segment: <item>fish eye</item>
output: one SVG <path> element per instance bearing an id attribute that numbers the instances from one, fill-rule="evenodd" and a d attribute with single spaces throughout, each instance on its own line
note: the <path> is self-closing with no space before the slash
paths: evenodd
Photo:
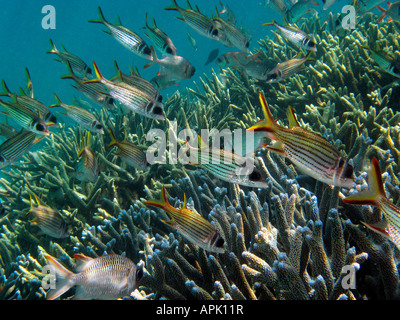
<path id="1" fill-rule="evenodd" d="M 145 53 L 143 54 L 150 55 L 151 55 L 151 51 L 149 47 L 145 47 L 143 51 Z"/>
<path id="2" fill-rule="evenodd" d="M 2 156 L 0 156 L 0 163 L 4 163 L 5 161 L 4 157 Z"/>
<path id="3" fill-rule="evenodd" d="M 98 124 L 94 127 L 97 129 L 101 129 L 104 127 L 100 124 Z"/>
<path id="4" fill-rule="evenodd" d="M 247 48 L 249 48 L 249 41 L 246 41 L 245 46 Z"/>
<path id="5" fill-rule="evenodd" d="M 215 245 L 215 246 L 219 248 L 223 247 L 223 246 L 225 242 L 223 238 L 221 237 L 219 237 L 216 242 Z"/>
<path id="6" fill-rule="evenodd" d="M 315 42 L 311 41 L 309 41 L 308 46 L 311 47 L 315 47 L 316 46 Z"/>
<path id="7" fill-rule="evenodd" d="M 42 124 L 41 123 L 37 123 L 35 127 L 36 130 L 39 131 L 44 131 L 45 130 L 45 126 Z"/>
<path id="8" fill-rule="evenodd" d="M 158 106 L 157 106 L 153 108 L 152 113 L 157 115 L 161 115 L 163 112 L 162 108 Z"/>
<path id="9" fill-rule="evenodd" d="M 163 97 L 161 96 L 163 95 L 159 95 L 157 99 L 158 102 L 162 102 Z"/>
<path id="10" fill-rule="evenodd" d="M 109 105 L 113 105 L 114 101 L 115 100 L 111 97 L 110 97 L 107 102 Z"/>
<path id="11" fill-rule="evenodd" d="M 86 73 L 92 75 L 92 70 L 89 66 L 88 68 L 87 66 Z"/>
<path id="12" fill-rule="evenodd" d="M 261 175 L 258 171 L 254 170 L 253 171 L 249 176 L 249 180 L 252 181 L 259 181 L 261 179 Z"/>
<path id="13" fill-rule="evenodd" d="M 353 176 L 354 169 L 351 165 L 350 166 L 347 162 L 343 168 L 342 175 L 343 178 L 352 178 Z"/>
<path id="14" fill-rule="evenodd" d="M 143 270 L 142 268 L 138 268 L 138 270 L 136 272 L 136 281 L 140 281 L 142 279 L 143 275 Z"/>
<path id="15" fill-rule="evenodd" d="M 166 50 L 166 51 L 168 54 L 172 54 L 173 52 L 171 48 L 169 46 Z"/>

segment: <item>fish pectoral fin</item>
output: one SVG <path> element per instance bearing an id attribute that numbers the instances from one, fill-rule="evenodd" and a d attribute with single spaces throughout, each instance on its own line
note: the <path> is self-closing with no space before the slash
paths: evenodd
<path id="1" fill-rule="evenodd" d="M 264 145 L 264 146 L 266 149 L 281 155 L 284 155 L 283 145 L 280 141 L 276 141 L 271 145 L 270 146 Z"/>
<path id="2" fill-rule="evenodd" d="M 175 220 L 171 218 L 171 219 L 167 221 L 168 220 L 161 219 L 162 222 L 172 227 L 176 228 L 176 224 Z"/>

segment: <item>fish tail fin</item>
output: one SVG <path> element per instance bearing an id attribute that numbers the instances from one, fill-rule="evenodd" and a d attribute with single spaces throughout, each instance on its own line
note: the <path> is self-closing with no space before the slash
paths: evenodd
<path id="1" fill-rule="evenodd" d="M 97 62 L 93 62 L 94 70 L 95 70 L 96 78 L 89 80 L 83 81 L 82 84 L 91 83 L 99 83 L 103 80 L 105 79 L 101 73 L 96 63 Z"/>
<path id="2" fill-rule="evenodd" d="M 350 204 L 357 204 L 372 205 L 377 206 L 378 202 L 377 203 L 378 198 L 385 195 L 384 187 L 383 184 L 379 165 L 378 160 L 374 157 L 372 160 L 368 176 L 368 186 L 369 186 L 368 190 L 362 191 L 354 195 L 349 196 L 344 199 L 343 198 L 343 202 Z"/>
<path id="3" fill-rule="evenodd" d="M 386 10 L 380 6 L 375 7 L 381 12 L 382 12 L 382 15 L 379 17 L 378 22 L 380 22 L 384 19 L 387 14 L 387 10 Z"/>
<path id="4" fill-rule="evenodd" d="M 33 83 L 31 79 L 30 73 L 27 67 L 25 68 L 25 72 L 27 79 L 27 89 L 28 89 L 30 93 L 30 97 L 33 98 Z"/>
<path id="5" fill-rule="evenodd" d="M 61 79 L 70 79 L 74 80 L 78 82 L 80 79 L 74 72 L 71 65 L 69 61 L 66 61 L 66 63 L 69 73 L 61 77 Z"/>
<path id="6" fill-rule="evenodd" d="M 57 53 L 59 52 L 56 47 L 54 43 L 50 37 L 49 41 L 52 48 L 52 49 L 49 50 L 45 53 Z"/>
<path id="7" fill-rule="evenodd" d="M 11 91 L 9 89 L 4 80 L 2 80 L 2 86 L 4 90 L 4 92 L 0 93 L 0 96 L 11 96 L 13 95 Z"/>
<path id="8" fill-rule="evenodd" d="M 51 300 L 55 299 L 70 289 L 74 285 L 73 280 L 74 273 L 68 270 L 54 258 L 50 255 L 46 255 L 47 262 L 54 270 L 56 274 L 57 283 L 56 284 L 56 288 L 49 291 L 46 298 L 47 300 Z"/>
<path id="9" fill-rule="evenodd" d="M 294 111 L 293 107 L 289 106 L 287 112 L 287 116 L 289 124 L 289 128 L 294 127 L 298 127 L 300 126 L 296 116 L 294 112 Z"/>
<path id="10" fill-rule="evenodd" d="M 161 194 L 161 199 L 159 200 L 149 200 L 144 203 L 147 205 L 154 206 L 162 209 L 166 211 L 167 211 L 170 206 L 171 208 L 171 206 L 166 195 L 166 192 L 164 184 L 162 187 Z"/>
<path id="11" fill-rule="evenodd" d="M 271 22 L 263 23 L 262 26 L 267 26 L 274 25 L 276 23 L 274 19 L 272 19 Z"/>
<path id="12" fill-rule="evenodd" d="M 117 144 L 118 142 L 116 137 L 115 134 L 111 128 L 110 127 L 109 131 L 111 139 L 111 141 L 107 147 L 107 149 Z"/>
<path id="13" fill-rule="evenodd" d="M 64 105 L 63 103 L 56 93 L 54 93 L 54 96 L 58 103 L 56 104 L 50 105 L 49 108 L 58 107 L 63 107 Z"/>
<path id="14" fill-rule="evenodd" d="M 166 7 L 165 10 L 176 10 L 176 11 L 180 8 L 176 1 L 177 0 L 171 0 L 173 1 L 173 5 L 171 6 Z"/>
<path id="15" fill-rule="evenodd" d="M 264 115 L 264 119 L 259 121 L 254 125 L 246 130 L 263 131 L 272 132 L 273 130 L 274 124 L 275 122 L 264 95 L 261 93 L 259 93 L 259 97 Z"/>
<path id="16" fill-rule="evenodd" d="M 102 10 L 100 6 L 98 6 L 99 19 L 93 19 L 88 21 L 88 22 L 93 23 L 100 23 L 104 24 L 108 22 L 107 21 L 104 16 Z"/>

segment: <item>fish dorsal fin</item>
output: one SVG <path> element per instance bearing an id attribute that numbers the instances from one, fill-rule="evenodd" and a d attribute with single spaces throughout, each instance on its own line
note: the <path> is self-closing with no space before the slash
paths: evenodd
<path id="1" fill-rule="evenodd" d="M 79 272 L 83 270 L 87 265 L 89 263 L 94 260 L 93 258 L 86 256 L 83 254 L 74 254 L 73 256 L 77 261 L 76 271 Z"/>
<path id="2" fill-rule="evenodd" d="M 369 187 L 371 190 L 375 190 L 376 193 L 380 195 L 385 196 L 385 192 L 384 188 L 380 169 L 378 160 L 374 157 L 372 160 L 368 178 L 368 183 Z"/>
<path id="3" fill-rule="evenodd" d="M 209 148 L 209 147 L 208 143 L 204 140 L 204 138 L 199 135 L 198 134 L 198 139 L 199 149 L 202 150 L 200 149 L 205 149 Z"/>
<path id="4" fill-rule="evenodd" d="M 184 201 L 182 207 L 182 209 L 188 209 L 187 206 L 187 200 L 185 192 L 184 194 Z"/>
<path id="5" fill-rule="evenodd" d="M 300 126 L 296 116 L 294 112 L 294 109 L 290 106 L 289 105 L 287 112 L 287 116 L 289 124 L 289 128 L 295 127 L 299 127 Z"/>

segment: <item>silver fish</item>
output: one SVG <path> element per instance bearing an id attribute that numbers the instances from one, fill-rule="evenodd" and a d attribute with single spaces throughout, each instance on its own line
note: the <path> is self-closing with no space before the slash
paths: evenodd
<path id="1" fill-rule="evenodd" d="M 155 21 L 153 17 L 153 24 L 152 28 L 147 22 L 148 18 L 148 13 L 146 13 L 146 27 L 145 27 L 148 31 L 148 33 L 145 33 L 153 43 L 160 52 L 167 55 L 176 55 L 177 50 L 172 41 L 167 35 L 167 34 L 157 27 L 157 26 Z"/>
<path id="2" fill-rule="evenodd" d="M 25 129 L 29 130 L 37 134 L 44 135 L 48 136 L 50 133 L 47 125 L 37 112 L 35 112 L 20 104 L 15 102 L 8 102 L 0 100 L 0 105 L 6 109 L 6 112 L 0 111 L 0 112 L 5 114 L 9 116 Z"/>
<path id="3" fill-rule="evenodd" d="M 54 95 L 59 104 L 52 105 L 49 107 L 62 107 L 67 113 L 62 113 L 78 123 L 88 130 L 92 132 L 97 133 L 104 134 L 103 125 L 98 121 L 94 115 L 85 109 L 72 105 L 68 105 L 62 102 L 58 96 L 55 93 Z"/>
<path id="4" fill-rule="evenodd" d="M 84 83 L 101 83 L 109 90 L 109 94 L 114 98 L 131 110 L 144 116 L 154 119 L 165 120 L 165 117 L 163 108 L 163 104 L 145 92 L 122 81 L 118 82 L 113 82 L 103 77 L 98 68 L 97 64 L 93 62 L 94 67 L 97 77 L 98 78 L 82 82 Z"/>
<path id="5" fill-rule="evenodd" d="M 184 9 L 177 4 L 176 0 L 173 0 L 173 6 L 167 7 L 166 6 L 165 10 L 175 10 L 179 12 L 183 17 L 177 17 L 177 19 L 184 21 L 187 25 L 194 29 L 198 33 L 211 39 L 218 40 L 219 38 L 219 34 L 218 30 L 213 21 L 213 20 L 199 12 L 200 11 L 196 11 L 189 9 Z"/>
<path id="6" fill-rule="evenodd" d="M 88 98 L 95 103 L 100 106 L 109 109 L 114 109 L 114 98 L 110 96 L 105 87 L 99 83 L 83 83 L 89 79 L 85 77 L 78 77 L 73 71 L 69 63 L 67 61 L 67 66 L 70 73 L 61 77 L 63 79 L 70 79 L 75 80 L 76 86 L 72 85 L 72 87 L 84 94 Z"/>
<path id="7" fill-rule="evenodd" d="M 78 286 L 74 299 L 97 299 L 104 300 L 121 298 L 128 295 L 137 288 L 138 283 L 141 279 L 143 275 L 143 264 L 134 264 L 129 258 L 115 254 L 104 255 L 97 258 L 92 258 L 79 254 L 74 254 L 74 258 L 78 260 L 78 273 L 74 273 L 68 270 L 53 257 L 49 255 L 45 255 L 49 264 L 54 270 L 56 274 L 56 288 L 51 290 L 47 294 L 47 299 L 52 300 L 62 295 L 72 287 Z"/>
<path id="8" fill-rule="evenodd" d="M 186 59 L 182 57 L 177 55 L 173 56 L 167 56 L 162 59 L 158 58 L 153 48 L 152 47 L 153 61 L 145 65 L 144 68 L 147 68 L 155 64 L 159 64 L 161 67 L 161 73 L 169 73 L 177 79 L 189 79 L 194 75 L 195 71 L 195 67 Z"/>
<path id="9" fill-rule="evenodd" d="M 240 50 L 246 53 L 250 52 L 249 51 L 249 41 L 242 31 L 233 24 L 227 21 L 226 21 L 219 17 L 213 19 L 217 27 L 221 34 L 224 33 L 229 43 L 236 47 Z"/>
<path id="10" fill-rule="evenodd" d="M 289 26 L 284 26 L 277 23 L 273 19 L 271 23 L 264 23 L 263 26 L 272 25 L 278 28 L 280 34 L 288 41 L 296 46 L 305 50 L 316 51 L 317 51 L 316 44 L 313 38 L 308 35 L 304 32 L 297 28 L 287 25 Z"/>
<path id="11" fill-rule="evenodd" d="M 290 23 L 294 23 L 301 19 L 304 15 L 314 10 L 310 8 L 310 4 L 318 6 L 320 4 L 314 0 L 300 0 L 294 4 L 290 9 L 286 11 L 285 18 L 286 22 Z"/>
<path id="12" fill-rule="evenodd" d="M 12 164 L 25 154 L 27 153 L 34 143 L 40 141 L 36 139 L 36 134 L 30 131 L 26 130 L 22 130 L 22 131 L 13 136 L 5 141 L 0 145 L 0 170 Z"/>
<path id="13" fill-rule="evenodd" d="M 51 113 L 50 109 L 45 105 L 41 102 L 35 99 L 30 96 L 25 95 L 21 95 L 17 96 L 16 94 L 11 92 L 7 86 L 4 80 L 2 80 L 2 85 L 4 89 L 4 93 L 0 93 L 0 96 L 8 96 L 14 98 L 15 102 L 19 104 L 24 106 L 34 112 L 40 115 L 41 118 L 45 121 L 47 125 L 52 126 L 57 126 L 57 119 L 55 115 Z"/>
<path id="14" fill-rule="evenodd" d="M 195 51 L 199 50 L 198 49 L 197 47 L 197 43 L 196 41 L 193 37 L 188 31 L 187 33 L 187 37 L 190 44 Z"/>
<path id="15" fill-rule="evenodd" d="M 91 75 L 92 71 L 90 67 L 80 58 L 75 55 L 70 53 L 62 46 L 64 51 L 60 52 L 56 47 L 53 42 L 50 38 L 50 43 L 52 47 L 52 49 L 46 52 L 49 53 L 56 54 L 60 60 L 56 60 L 66 64 L 66 61 L 70 63 L 74 71 L 80 74 L 85 75 Z"/>
<path id="16" fill-rule="evenodd" d="M 152 60 L 151 50 L 142 38 L 136 33 L 123 26 L 110 23 L 105 19 L 100 7 L 98 7 L 98 11 L 100 16 L 100 20 L 89 20 L 89 22 L 96 23 L 100 23 L 105 25 L 110 31 L 104 31 L 109 34 L 121 44 L 133 53 L 145 59 Z"/>

